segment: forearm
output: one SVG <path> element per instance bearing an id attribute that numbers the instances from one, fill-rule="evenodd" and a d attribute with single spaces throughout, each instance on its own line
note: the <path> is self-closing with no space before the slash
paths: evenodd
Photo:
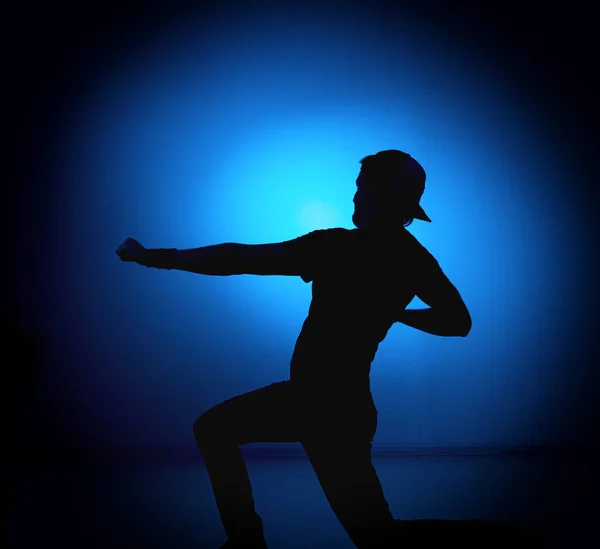
<path id="1" fill-rule="evenodd" d="M 236 272 L 236 251 L 239 245 L 231 243 L 226 243 L 215 245 L 184 250 L 172 249 L 148 249 L 143 259 L 138 262 L 144 266 L 162 269 L 187 271 L 198 274 L 225 276 L 242 273 Z"/>
<path id="2" fill-rule="evenodd" d="M 431 308 L 426 309 L 404 310 L 400 315 L 397 321 L 419 330 L 433 335 L 449 337 L 456 336 L 464 337 L 469 333 L 471 321 L 470 318 L 465 318 L 440 312 Z"/>

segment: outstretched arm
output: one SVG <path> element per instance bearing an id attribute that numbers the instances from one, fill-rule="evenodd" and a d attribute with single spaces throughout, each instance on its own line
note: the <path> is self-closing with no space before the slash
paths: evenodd
<path id="1" fill-rule="evenodd" d="M 147 249 L 134 239 L 128 238 L 115 251 L 122 261 L 132 261 L 150 267 L 181 270 L 200 274 L 225 276 L 239 274 L 300 276 L 306 283 L 314 280 L 315 273 L 324 258 L 328 256 L 333 243 L 332 238 L 336 238 L 344 229 L 314 230 L 291 240 L 274 243 L 254 245 L 234 243 L 226 243 L 184 250 L 170 249 Z"/>
<path id="2" fill-rule="evenodd" d="M 300 275 L 300 268 L 295 257 L 283 243 L 251 245 L 232 243 L 224 243 L 210 246 L 182 250 L 174 249 L 147 249 L 137 262 L 148 267 L 180 270 L 199 274 L 223 276 L 246 274 L 265 275 L 282 275 L 295 276 Z"/>

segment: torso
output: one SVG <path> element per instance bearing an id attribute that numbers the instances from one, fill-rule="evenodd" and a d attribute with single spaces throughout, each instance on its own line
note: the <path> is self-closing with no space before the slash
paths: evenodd
<path id="1" fill-rule="evenodd" d="M 372 406 L 369 376 L 372 362 L 379 346 L 399 314 L 414 298 L 414 264 L 423 248 L 408 230 L 403 228 L 385 236 L 358 230 L 336 230 L 330 251 L 313 280 L 311 305 L 296 344 L 291 363 L 290 379 L 298 388 L 317 399 L 322 396 L 339 405 L 355 405 L 357 401 Z"/>

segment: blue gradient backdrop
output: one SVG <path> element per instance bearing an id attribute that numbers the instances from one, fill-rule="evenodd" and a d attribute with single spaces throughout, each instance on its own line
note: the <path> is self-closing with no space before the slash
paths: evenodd
<path id="1" fill-rule="evenodd" d="M 29 324 L 48 337 L 48 366 L 44 373 L 49 413 L 69 439 L 100 449 L 193 446 L 192 423 L 201 412 L 226 398 L 287 377 L 290 357 L 310 300 L 310 288 L 297 277 L 208 277 L 173 271 L 158 271 L 120 262 L 113 251 L 129 235 L 149 247 L 188 248 L 225 242 L 266 243 L 290 239 L 318 228 L 351 227 L 352 199 L 360 158 L 379 150 L 398 147 L 418 159 L 428 172 L 427 187 L 422 202 L 433 224 L 415 223 L 409 228 L 435 256 L 462 294 L 472 313 L 474 327 L 468 338 L 437 338 L 396 324 L 381 347 L 372 369 L 372 389 L 381 417 L 375 445 L 432 446 L 559 444 L 581 435 L 578 402 L 584 382 L 571 366 L 589 334 L 574 328 L 590 277 L 583 268 L 591 235 L 579 213 L 580 198 L 566 182 L 575 159 L 559 152 L 570 137 L 525 75 L 483 39 L 412 14 L 391 19 L 376 10 L 319 11 L 289 7 L 204 16 L 198 11 L 142 27 L 80 74 L 73 74 L 40 162 L 50 184 L 40 192 L 45 208 L 38 243 L 43 268 L 31 295 L 40 306 Z"/>

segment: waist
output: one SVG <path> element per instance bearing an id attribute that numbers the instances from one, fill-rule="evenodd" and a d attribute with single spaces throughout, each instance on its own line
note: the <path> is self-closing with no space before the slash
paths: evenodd
<path id="1" fill-rule="evenodd" d="M 352 380 L 344 379 L 340 380 L 311 375 L 292 375 L 290 378 L 290 385 L 301 400 L 309 399 L 324 405 L 331 403 L 337 406 L 351 406 L 363 404 L 371 405 L 373 402 L 369 379 L 363 380 Z"/>

